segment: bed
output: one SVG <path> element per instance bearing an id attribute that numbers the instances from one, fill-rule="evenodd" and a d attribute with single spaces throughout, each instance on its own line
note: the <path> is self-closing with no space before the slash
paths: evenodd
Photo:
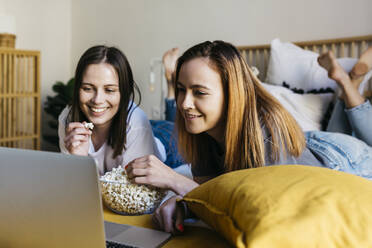
<path id="1" fill-rule="evenodd" d="M 304 131 L 319 130 L 324 130 L 336 98 L 339 94 L 339 88 L 333 80 L 329 79 L 326 70 L 320 67 L 317 61 L 318 54 L 331 50 L 334 53 L 340 64 L 346 71 L 350 71 L 356 62 L 361 53 L 372 45 L 372 35 L 326 40 L 309 41 L 289 43 L 274 39 L 270 45 L 244 46 L 239 46 L 238 48 L 248 64 L 252 67 L 257 68 L 259 72 L 258 77 L 268 91 L 281 102 L 284 107 L 292 114 Z M 366 96 L 371 96 L 372 88 L 372 70 L 365 77 L 360 87 L 360 92 Z"/>
<path id="2" fill-rule="evenodd" d="M 292 42 L 296 45 L 306 50 L 310 50 L 319 54 L 329 50 L 333 51 L 337 58 L 344 57 L 358 58 L 361 54 L 364 51 L 370 46 L 372 45 L 372 35 L 368 35 L 364 36 L 359 36 L 353 37 L 332 39 L 322 40 L 304 41 L 298 42 Z M 239 46 L 238 45 L 238 49 L 246 60 L 247 63 L 251 66 L 257 67 L 260 72 L 259 79 L 264 82 L 266 78 L 267 74 L 266 75 L 269 62 L 270 48 L 270 44 L 265 44 L 263 45 Z"/>
<path id="3" fill-rule="evenodd" d="M 372 229 L 372 184 L 369 180 L 360 179 L 355 176 L 342 174 L 327 169 L 310 167 L 306 170 L 307 175 L 320 175 L 317 180 L 303 180 L 303 174 L 298 174 L 299 166 L 278 166 L 275 178 L 284 178 L 282 185 L 303 187 L 318 191 L 318 185 L 323 185 L 321 196 L 327 195 L 327 198 L 308 199 L 310 194 L 302 194 L 298 191 L 290 192 L 286 191 L 285 199 L 267 172 L 251 168 L 252 175 L 234 175 L 219 185 L 224 185 L 220 192 L 214 181 L 209 181 L 205 187 L 198 191 L 185 197 L 185 201 L 198 212 L 207 223 L 211 223 L 212 229 L 199 226 L 186 225 L 184 234 L 172 238 L 164 247 L 271 247 L 301 247 L 372 247 L 372 241 L 369 234 Z M 307 51 L 320 53 L 327 50 L 332 50 L 338 58 L 344 57 L 357 58 L 367 47 L 372 45 L 372 35 L 336 39 L 299 42 L 293 43 Z M 270 45 L 258 45 L 256 46 L 239 46 L 238 48 L 250 66 L 258 67 L 259 72 L 258 77 L 263 82 L 267 82 L 270 64 Z M 320 106 L 330 102 L 334 98 L 331 85 L 331 91 L 320 89 L 319 94 L 309 89 L 293 93 L 294 89 L 298 91 L 299 87 L 291 85 L 283 90 L 282 79 L 273 87 L 280 87 L 275 89 L 268 87 L 274 92 L 279 89 L 278 95 L 285 95 L 298 94 L 302 96 L 312 94 L 311 98 L 299 99 L 289 104 L 298 105 L 300 101 L 321 101 Z M 265 208 L 268 203 L 276 204 L 284 200 L 290 205 L 280 211 L 281 215 L 289 209 L 297 214 L 270 217 L 268 222 L 277 218 L 285 226 L 268 231 L 268 226 L 261 226 L 267 220 L 255 218 L 263 213 L 257 206 Z M 265 199 L 254 208 L 248 209 L 244 206 L 243 214 L 239 212 L 236 219 L 230 217 L 236 214 L 237 209 L 230 215 L 217 211 L 213 204 L 233 204 L 238 205 L 247 197 L 257 196 L 261 197 L 262 193 Z M 134 216 L 123 216 L 115 214 L 105 208 L 104 213 L 105 220 L 151 228 L 154 228 L 150 215 Z M 254 180 L 261 178 L 256 184 L 243 184 L 248 186 L 247 192 L 254 188 L 259 191 L 240 194 L 236 189 L 241 189 L 243 185 L 236 182 L 247 178 Z M 301 126 L 305 129 L 321 129 L 320 122 L 325 110 L 324 105 L 321 110 L 317 111 L 317 118 L 312 126 Z M 334 236 L 318 237 L 319 233 L 315 227 L 320 223 L 325 230 L 332 229 Z M 325 201 L 325 210 L 316 211 L 316 207 L 307 209 L 305 204 L 314 204 Z M 370 91 L 372 87 L 371 79 L 366 82 L 363 91 Z M 329 182 L 334 182 L 335 188 L 325 186 Z M 224 192 L 228 195 L 234 195 L 227 199 L 223 197 Z M 229 183 L 234 191 L 226 192 L 225 188 L 230 189 Z M 250 216 L 248 220 L 244 218 L 239 219 L 239 216 Z M 354 209 L 346 209 L 345 204 L 350 206 Z M 291 205 L 297 204 L 302 206 L 295 208 Z M 229 206 L 225 208 L 227 212 L 231 211 Z M 333 238 L 333 244 L 326 238 Z M 364 206 L 365 210 L 360 210 L 359 206 Z M 209 200 L 204 200 L 207 193 Z M 350 211 L 350 214 L 345 215 L 345 211 Z M 314 95 L 328 95 L 320 97 Z M 286 175 L 291 175 L 287 180 Z M 298 111 L 294 105 L 294 111 Z M 294 63 L 292 58 L 289 62 Z M 235 180 L 240 177 L 244 179 Z"/>

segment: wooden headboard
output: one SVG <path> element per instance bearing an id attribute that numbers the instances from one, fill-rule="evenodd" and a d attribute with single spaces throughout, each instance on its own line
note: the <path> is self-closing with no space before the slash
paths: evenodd
<path id="1" fill-rule="evenodd" d="M 372 46 L 372 35 L 366 35 L 368 36 L 363 36 L 343 38 L 324 40 L 307 41 L 297 42 L 292 42 L 295 44 L 307 50 L 311 50 L 315 52 L 320 53 L 330 50 L 332 50 L 336 57 L 349 57 L 358 58 L 362 52 L 366 50 L 370 46 Z M 248 65 L 257 67 L 260 72 L 258 76 L 261 81 L 264 81 L 266 77 L 266 73 L 268 65 L 270 52 L 270 47 L 269 43 L 264 45 L 240 46 L 237 47 L 242 54 L 248 64 Z"/>

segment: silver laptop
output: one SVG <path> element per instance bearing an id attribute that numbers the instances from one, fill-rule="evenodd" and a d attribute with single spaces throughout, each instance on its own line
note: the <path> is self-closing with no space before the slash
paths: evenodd
<path id="1" fill-rule="evenodd" d="M 77 247 L 102 248 L 106 247 L 106 240 L 127 245 L 133 247 L 158 247 L 165 243 L 170 237 L 169 233 L 133 226 L 117 224 L 108 222 L 104 224 L 97 169 L 94 160 L 89 157 L 75 156 L 58 153 L 27 150 L 0 147 L 0 247 L 9 247 L 16 248 L 20 247 L 55 248 Z M 104 227 L 107 227 L 105 240 Z"/>

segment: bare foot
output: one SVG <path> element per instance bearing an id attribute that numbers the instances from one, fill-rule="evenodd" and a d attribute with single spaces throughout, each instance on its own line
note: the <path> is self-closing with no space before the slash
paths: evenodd
<path id="1" fill-rule="evenodd" d="M 162 60 L 163 64 L 165 68 L 165 76 L 167 80 L 167 81 L 171 81 L 173 72 L 175 71 L 176 62 L 179 56 L 179 48 L 172 48 L 164 53 Z"/>
<path id="2" fill-rule="evenodd" d="M 366 63 L 362 62 L 357 62 L 352 69 L 349 74 L 352 80 L 357 79 L 365 75 L 368 71 L 368 65 Z"/>
<path id="3" fill-rule="evenodd" d="M 368 71 L 372 69 L 372 46 L 367 49 L 367 50 L 363 52 L 358 61 L 354 66 L 349 74 L 353 84 L 358 88 L 360 84 L 364 78 L 364 76 Z"/>
<path id="4" fill-rule="evenodd" d="M 347 108 L 351 108 L 359 105 L 365 101 L 364 97 L 360 95 L 358 89 L 363 77 L 359 78 L 355 80 L 351 80 L 349 76 L 345 71 L 340 65 L 331 51 L 330 51 L 323 54 L 318 57 L 318 62 L 322 67 L 328 71 L 328 75 L 331 79 L 335 80 L 342 90 L 342 94 L 341 94 L 340 98 L 344 100 Z"/>
<path id="5" fill-rule="evenodd" d="M 346 88 L 344 87 L 350 86 L 351 82 L 350 77 L 340 65 L 337 61 L 332 51 L 328 51 L 328 52 L 321 54 L 318 58 L 318 62 L 320 66 L 327 70 L 329 78 L 330 78 L 336 81 L 336 83 L 342 88 Z"/>
<path id="6" fill-rule="evenodd" d="M 369 71 L 368 68 L 367 64 L 366 64 L 363 62 L 358 61 L 354 66 L 350 72 L 349 75 L 351 79 L 351 81 L 354 87 L 358 89 L 364 78 L 364 75 Z"/>
<path id="7" fill-rule="evenodd" d="M 177 60 L 179 56 L 179 48 L 172 48 L 164 53 L 162 60 L 165 70 L 165 75 L 167 82 L 168 89 L 167 98 L 172 100 L 175 96 L 175 92 L 172 78 L 174 75 Z"/>
<path id="8" fill-rule="evenodd" d="M 355 65 L 350 73 L 350 75 L 352 79 L 357 78 L 364 75 L 370 70 L 372 69 L 372 46 L 370 47 L 362 53 L 356 65 Z"/>

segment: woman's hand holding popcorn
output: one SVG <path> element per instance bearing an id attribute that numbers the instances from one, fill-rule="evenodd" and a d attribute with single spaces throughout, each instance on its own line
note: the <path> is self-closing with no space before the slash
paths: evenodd
<path id="1" fill-rule="evenodd" d="M 66 136 L 64 140 L 66 148 L 67 148 L 70 154 L 78 155 L 82 155 L 84 156 L 88 155 L 89 147 L 89 138 L 92 133 L 92 132 L 89 128 L 85 126 L 88 123 L 84 122 L 83 123 L 77 122 L 73 122 L 69 123 L 66 129 Z"/>
<path id="2" fill-rule="evenodd" d="M 141 184 L 151 185 L 155 187 L 172 190 L 179 195 L 183 195 L 190 191 L 194 188 L 198 186 L 198 184 L 192 180 L 174 171 L 174 170 L 163 163 L 154 155 L 148 155 L 132 160 L 125 168 L 129 177 L 134 183 Z"/>
<path id="3" fill-rule="evenodd" d="M 93 130 L 94 126 L 94 124 L 92 123 L 83 122 L 84 127 L 88 129 Z"/>

